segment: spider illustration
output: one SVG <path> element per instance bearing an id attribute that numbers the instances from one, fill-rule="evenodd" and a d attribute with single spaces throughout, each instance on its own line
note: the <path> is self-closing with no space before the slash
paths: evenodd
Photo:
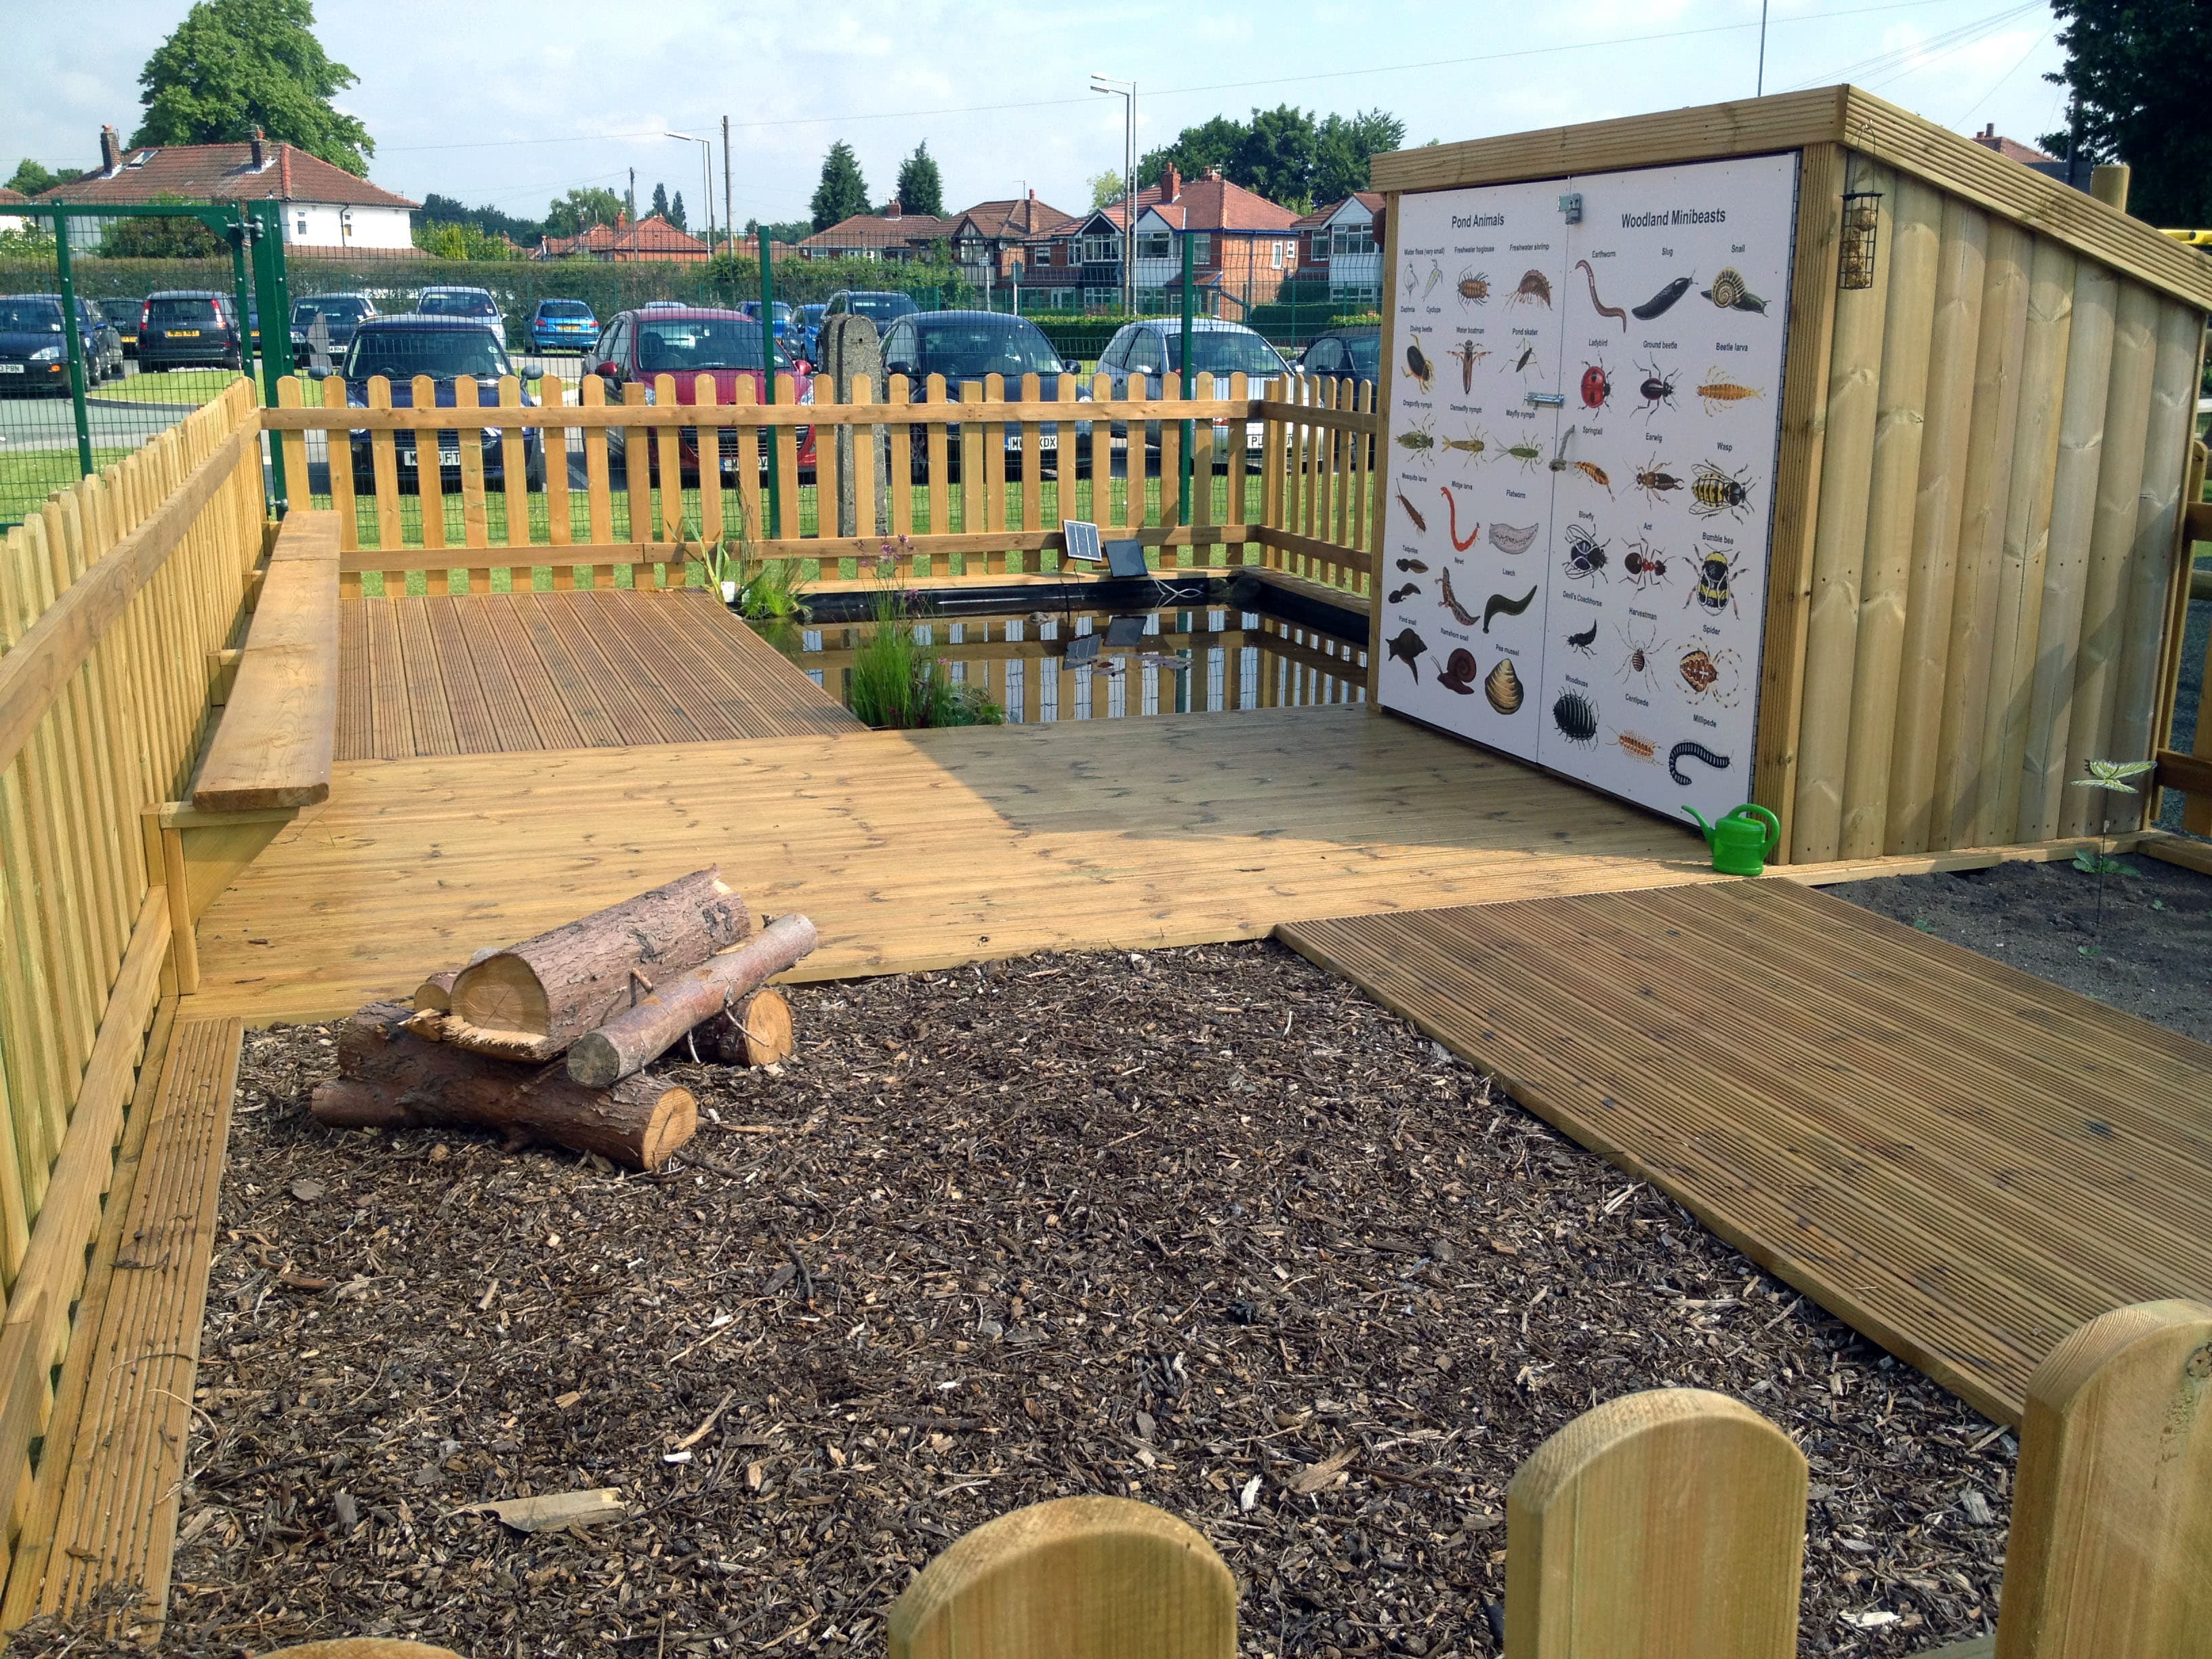
<path id="1" fill-rule="evenodd" d="M 1647 636 L 1638 640 L 1632 624 L 1622 624 L 1616 628 L 1625 650 L 1616 677 L 1649 697 L 1656 694 L 1661 683 L 1657 672 L 1665 647 L 1660 643 L 1656 628 L 1647 630 Z"/>

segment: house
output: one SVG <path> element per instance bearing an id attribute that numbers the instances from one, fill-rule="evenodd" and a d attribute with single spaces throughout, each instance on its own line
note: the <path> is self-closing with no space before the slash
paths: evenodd
<path id="1" fill-rule="evenodd" d="M 412 248 L 412 212 L 420 205 L 286 143 L 267 141 L 258 131 L 245 143 L 123 148 L 113 126 L 103 126 L 100 137 L 100 168 L 43 192 L 39 200 L 88 206 L 141 204 L 166 198 L 210 203 L 278 201 L 283 204 L 285 246 L 322 252 Z M 72 223 L 72 245 L 96 246 L 107 227 L 94 220 L 81 220 Z"/>
<path id="2" fill-rule="evenodd" d="M 1299 218 L 1295 227 L 1299 239 L 1298 270 L 1302 283 L 1318 286 L 1325 281 L 1331 302 L 1378 304 L 1381 298 L 1384 203 L 1381 193 L 1363 191 Z"/>
<path id="3" fill-rule="evenodd" d="M 1072 216 L 1058 224 L 1023 238 L 1024 283 L 1030 294 L 1024 305 L 1043 309 L 1079 310 L 1119 309 L 1123 290 L 1124 227 L 1120 203 L 1082 216 Z M 1140 201 L 1157 192 L 1140 194 Z"/>
<path id="4" fill-rule="evenodd" d="M 933 244 L 945 243 L 951 235 L 953 222 L 931 216 L 904 214 L 900 203 L 894 198 L 882 215 L 855 215 L 803 239 L 797 246 L 800 257 L 807 258 L 854 258 L 904 263 L 928 257 Z"/>
<path id="5" fill-rule="evenodd" d="M 609 263 L 706 261 L 710 256 L 707 243 L 677 228 L 660 214 L 651 214 L 634 223 L 623 213 L 614 225 L 595 224 L 572 237 L 544 236 L 529 256 L 534 260 L 579 258 Z"/>
<path id="6" fill-rule="evenodd" d="M 2051 156 L 2040 149 L 1996 133 L 1993 123 L 1986 125 L 1982 132 L 1970 136 L 1973 143 L 2040 173 L 2086 192 L 2089 188 L 2094 165 L 2087 160 L 2075 161 Z"/>
<path id="7" fill-rule="evenodd" d="M 1152 201 L 1141 204 L 1136 223 L 1136 283 L 1139 311 L 1165 310 L 1182 281 L 1184 242 L 1191 246 L 1196 283 L 1205 292 L 1206 313 L 1243 315 L 1254 306 L 1268 302 L 1298 267 L 1297 213 L 1222 178 L 1218 169 L 1186 183 L 1171 165 L 1164 168 Z"/>
<path id="8" fill-rule="evenodd" d="M 1024 198 L 995 199 L 977 204 L 950 220 L 953 257 L 963 279 L 979 285 L 1012 282 L 1017 271 L 1026 273 L 1029 239 L 1069 222 L 1073 216 L 1037 200 L 1033 190 Z"/>
<path id="9" fill-rule="evenodd" d="M 13 204 L 27 204 L 30 198 L 9 187 L 0 186 L 0 234 L 20 230 L 43 224 L 42 221 L 25 216 L 10 215 L 5 211 L 8 205 Z"/>

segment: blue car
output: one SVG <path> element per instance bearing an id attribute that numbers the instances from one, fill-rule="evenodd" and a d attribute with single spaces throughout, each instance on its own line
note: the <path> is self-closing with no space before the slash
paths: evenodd
<path id="1" fill-rule="evenodd" d="M 338 371 L 345 379 L 349 405 L 367 408 L 369 380 L 386 376 L 394 408 L 413 407 L 413 379 L 425 374 L 433 380 L 436 407 L 457 408 L 456 386 L 463 376 L 476 380 L 479 404 L 497 405 L 500 379 L 517 373 L 500 338 L 480 323 L 449 315 L 401 314 L 366 319 L 358 326 Z M 436 432 L 441 482 L 448 490 L 459 486 L 463 441 L 479 444 L 486 486 L 504 485 L 504 436 L 497 427 L 471 430 L 450 429 Z M 418 489 L 422 468 L 416 432 L 402 430 L 393 434 L 398 478 L 403 493 Z M 368 432 L 362 430 L 349 434 L 356 491 L 374 492 L 374 456 Z M 543 488 L 544 471 L 542 433 L 535 428 L 525 431 L 526 483 L 532 489 Z M 520 397 L 526 406 L 538 402 L 525 382 Z"/>
<path id="2" fill-rule="evenodd" d="M 543 354 L 566 349 L 583 355 L 596 342 L 600 328 L 588 303 L 574 300 L 547 299 L 539 301 L 527 325 L 532 348 Z"/>

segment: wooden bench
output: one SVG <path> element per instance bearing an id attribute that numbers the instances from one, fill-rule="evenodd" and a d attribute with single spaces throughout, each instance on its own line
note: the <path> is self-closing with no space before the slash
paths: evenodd
<path id="1" fill-rule="evenodd" d="M 144 1591 L 143 1618 L 158 1623 L 167 1598 L 223 1164 L 243 1035 L 238 1019 L 177 1019 L 162 1054 L 145 1067 L 117 1168 L 114 1194 L 96 1238 L 76 1322 L 46 1425 L 44 1448 L 9 1576 L 0 1627 L 12 1628 L 35 1614 L 76 1608 L 102 1586 L 130 1583 Z"/>
<path id="2" fill-rule="evenodd" d="M 213 674 L 217 711 L 185 799 L 149 809 L 149 854 L 165 871 L 173 900 L 173 963 L 180 994 L 194 991 L 199 979 L 194 925 L 234 878 L 302 810 L 328 798 L 335 743 L 339 673 L 339 519 L 331 512 L 295 511 L 283 522 L 261 572 L 246 629 L 238 649 L 218 653 Z"/>

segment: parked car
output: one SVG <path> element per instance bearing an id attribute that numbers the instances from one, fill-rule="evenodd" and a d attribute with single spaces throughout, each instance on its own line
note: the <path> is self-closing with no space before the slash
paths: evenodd
<path id="1" fill-rule="evenodd" d="M 416 304 L 416 315 L 470 319 L 497 333 L 503 343 L 506 338 L 505 319 L 489 292 L 479 287 L 434 285 L 423 288 Z"/>
<path id="2" fill-rule="evenodd" d="M 812 362 L 818 362 L 819 328 L 827 307 L 821 303 L 809 303 L 799 307 L 798 325 L 801 335 L 800 349 L 798 355 Z"/>
<path id="3" fill-rule="evenodd" d="M 570 349 L 580 355 L 586 353 L 601 331 L 590 305 L 580 300 L 542 299 L 534 309 L 528 325 L 529 344 L 541 353 Z"/>
<path id="4" fill-rule="evenodd" d="M 1158 397 L 1163 393 L 1165 374 L 1182 374 L 1181 317 L 1146 319 L 1125 325 L 1116 332 L 1098 361 L 1098 371 L 1110 376 L 1115 398 Z M 1224 396 L 1226 376 L 1241 372 L 1254 384 L 1291 374 L 1289 366 L 1261 335 L 1247 325 L 1215 317 L 1193 320 L 1192 373 L 1215 374 Z M 1247 457 L 1256 459 L 1263 446 L 1263 424 L 1255 422 L 1246 424 Z M 1214 422 L 1217 465 L 1226 466 L 1227 422 Z M 1159 448 L 1159 423 L 1147 422 L 1146 441 L 1148 453 Z"/>
<path id="5" fill-rule="evenodd" d="M 1307 376 L 1347 379 L 1361 383 L 1376 383 L 1380 378 L 1381 331 L 1378 325 L 1356 325 L 1324 331 L 1310 343 L 1300 360 L 1299 371 Z"/>
<path id="6" fill-rule="evenodd" d="M 853 313 L 869 317 L 881 331 L 900 318 L 918 313 L 921 307 L 909 295 L 895 291 L 842 290 L 832 295 L 823 309 L 823 320 L 833 316 Z"/>
<path id="7" fill-rule="evenodd" d="M 63 313 L 58 297 L 35 295 L 18 295 L 0 298 L 0 388 L 10 392 L 33 393 L 51 389 L 66 395 L 70 387 L 68 348 L 63 325 Z"/>
<path id="8" fill-rule="evenodd" d="M 457 407 L 456 385 L 464 378 L 476 380 L 479 402 L 488 405 L 498 403 L 500 379 L 516 373 L 503 343 L 477 319 L 444 314 L 404 313 L 366 319 L 358 325 L 337 372 L 343 375 L 349 406 L 367 407 L 371 378 L 387 377 L 392 403 L 397 408 L 414 407 L 413 380 L 420 374 L 432 378 L 436 407 Z M 486 486 L 504 483 L 504 446 L 499 428 L 481 428 L 466 433 L 456 428 L 435 433 L 441 484 L 459 488 L 463 441 L 479 443 Z M 402 490 L 419 489 L 418 433 L 402 429 L 393 437 Z M 375 489 L 374 450 L 366 430 L 350 434 L 356 489 L 365 493 Z M 525 431 L 526 483 L 542 488 L 545 470 L 541 431 Z M 525 381 L 520 397 L 526 406 L 538 402 Z"/>
<path id="9" fill-rule="evenodd" d="M 97 300 L 94 303 L 106 319 L 118 330 L 126 356 L 136 356 L 142 301 L 137 299 L 118 296 Z"/>
<path id="10" fill-rule="evenodd" d="M 373 300 L 364 294 L 343 293 L 306 296 L 293 301 L 289 330 L 294 367 L 307 368 L 312 356 L 311 331 L 318 316 L 322 318 L 326 333 L 329 355 L 333 361 L 343 356 L 361 322 L 377 314 Z"/>
<path id="11" fill-rule="evenodd" d="M 659 304 L 617 313 L 586 359 L 586 371 L 603 379 L 610 402 L 623 401 L 628 385 L 643 384 L 649 402 L 659 396 L 655 380 L 665 374 L 672 379 L 678 404 L 695 404 L 702 380 L 712 383 L 718 404 L 734 404 L 739 380 L 749 381 L 756 401 L 766 402 L 765 373 L 792 373 L 799 403 L 812 401 L 812 374 L 775 343 L 763 343 L 762 325 L 737 309 Z M 696 479 L 699 464 L 696 428 L 680 431 L 681 463 L 685 477 Z M 722 431 L 719 464 L 722 476 L 734 480 L 738 441 L 734 428 Z M 798 462 L 802 475 L 811 475 L 815 459 L 812 431 L 799 427 Z M 622 428 L 609 430 L 610 461 L 618 465 L 625 452 Z M 764 365 L 764 345 L 772 360 Z"/>
<path id="12" fill-rule="evenodd" d="M 811 364 L 814 361 L 807 332 L 799 319 L 798 307 L 777 301 L 775 304 L 774 325 L 777 337 L 786 355 L 795 361 L 803 360 Z M 744 315 L 757 321 L 760 315 L 760 301 L 750 301 L 742 303 L 739 308 Z"/>
<path id="13" fill-rule="evenodd" d="M 213 366 L 243 370 L 245 350 L 234 301 L 212 290 L 164 290 L 148 296 L 141 309 L 138 355 L 142 368 L 147 372 L 189 366 Z"/>
<path id="14" fill-rule="evenodd" d="M 883 338 L 884 376 L 907 375 L 914 401 L 929 401 L 931 376 L 943 376 L 943 397 L 957 400 L 963 386 L 994 374 L 1003 377 L 1006 400 L 1022 401 L 1022 376 L 1037 374 L 1043 399 L 1054 398 L 1057 376 L 1072 371 L 1036 325 L 1025 318 L 982 311 L 963 310 L 914 313 L 894 321 Z M 1004 436 L 1007 477 L 1022 477 L 1023 434 L 1010 425 Z M 1048 428 L 1039 432 L 1041 476 L 1054 476 L 1060 434 Z M 960 476 L 959 425 L 947 426 L 947 462 L 952 479 Z M 911 436 L 916 471 L 926 466 L 927 428 L 915 427 Z M 1078 445 L 1076 476 L 1088 476 L 1088 451 Z M 1074 441 L 1089 437 L 1090 422 L 1077 422 Z"/>

